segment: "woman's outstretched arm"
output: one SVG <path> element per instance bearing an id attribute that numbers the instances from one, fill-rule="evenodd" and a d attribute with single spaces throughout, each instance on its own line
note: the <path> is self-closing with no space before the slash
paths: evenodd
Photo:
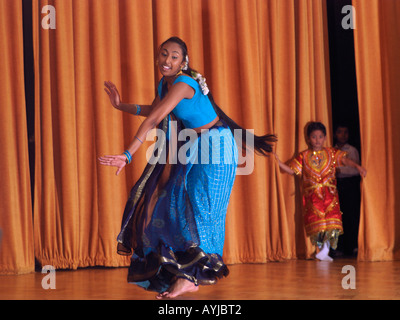
<path id="1" fill-rule="evenodd" d="M 105 81 L 104 84 L 105 88 L 104 89 L 108 95 L 111 103 L 113 107 L 121 111 L 129 113 L 133 115 L 138 115 L 146 117 L 149 116 L 154 107 L 158 104 L 160 100 L 157 94 L 151 105 L 140 105 L 127 103 L 123 103 L 117 88 L 113 82 L 109 81 Z"/>
<path id="2" fill-rule="evenodd" d="M 147 118 L 142 122 L 133 139 L 126 150 L 132 156 L 140 147 L 145 140 L 148 132 L 159 124 L 175 107 L 181 100 L 185 98 L 189 99 L 193 97 L 194 91 L 190 86 L 182 82 L 179 82 L 171 87 L 166 96 L 156 104 Z M 99 158 L 100 164 L 117 167 L 117 171 L 116 174 L 118 175 L 127 163 L 127 158 L 123 153 L 118 155 L 106 155 Z"/>

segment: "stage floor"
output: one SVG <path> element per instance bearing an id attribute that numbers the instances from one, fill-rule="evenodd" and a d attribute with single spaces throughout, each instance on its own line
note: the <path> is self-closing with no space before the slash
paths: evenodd
<path id="1" fill-rule="evenodd" d="M 375 299 L 400 300 L 400 261 L 384 262 L 359 262 L 353 259 L 337 259 L 333 262 L 324 262 L 313 260 L 293 260 L 282 262 L 271 262 L 263 264 L 245 264 L 229 265 L 230 275 L 213 286 L 202 286 L 198 292 L 185 295 L 177 298 L 181 300 L 312 300 L 328 299 L 333 300 L 361 300 Z M 40 299 L 57 300 L 155 300 L 155 293 L 146 291 L 136 286 L 126 282 L 127 268 L 87 268 L 73 271 L 59 270 L 55 271 L 55 289 L 42 289 L 42 280 L 47 275 L 39 272 L 23 275 L 0 276 L 0 300 L 36 300 Z M 344 287 L 354 285 L 354 289 Z"/>

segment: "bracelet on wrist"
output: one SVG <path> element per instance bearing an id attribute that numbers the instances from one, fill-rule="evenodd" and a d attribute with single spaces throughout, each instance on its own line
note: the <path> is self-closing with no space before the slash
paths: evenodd
<path id="1" fill-rule="evenodd" d="M 126 162 L 127 160 L 127 164 L 130 164 L 132 160 L 132 158 L 131 153 L 127 150 L 126 150 L 122 153 L 125 155 L 127 159 Z"/>
<path id="2" fill-rule="evenodd" d="M 143 141 L 141 140 L 136 136 L 135 137 L 138 141 L 139 139 L 139 142 L 143 144 Z"/>
<path id="3" fill-rule="evenodd" d="M 136 110 L 135 116 L 136 115 L 140 115 L 141 111 L 141 107 L 139 105 L 135 104 Z"/>

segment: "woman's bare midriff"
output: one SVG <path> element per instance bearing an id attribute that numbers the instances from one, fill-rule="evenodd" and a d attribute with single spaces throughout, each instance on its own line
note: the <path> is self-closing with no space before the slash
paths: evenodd
<path id="1" fill-rule="evenodd" d="M 219 122 L 220 122 L 220 120 L 218 116 L 213 120 L 213 121 L 203 126 L 196 128 L 194 128 L 192 129 L 198 133 L 201 133 L 201 130 L 206 129 L 212 128 L 213 126 Z M 222 123 L 221 124 L 222 126 Z"/>

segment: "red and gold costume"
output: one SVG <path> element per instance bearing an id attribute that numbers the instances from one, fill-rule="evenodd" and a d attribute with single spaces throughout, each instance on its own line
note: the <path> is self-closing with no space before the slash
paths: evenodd
<path id="1" fill-rule="evenodd" d="M 330 241 L 331 247 L 335 249 L 337 245 L 338 236 L 343 233 L 342 220 L 337 189 L 336 188 L 336 176 L 335 178 L 336 167 L 343 165 L 342 160 L 346 156 L 346 152 L 333 148 L 324 148 L 320 151 L 307 150 L 302 152 L 295 158 L 291 161 L 289 165 L 296 175 L 302 175 L 303 189 L 304 223 L 305 223 L 306 234 L 310 237 L 311 241 L 319 246 L 326 240 Z"/>

